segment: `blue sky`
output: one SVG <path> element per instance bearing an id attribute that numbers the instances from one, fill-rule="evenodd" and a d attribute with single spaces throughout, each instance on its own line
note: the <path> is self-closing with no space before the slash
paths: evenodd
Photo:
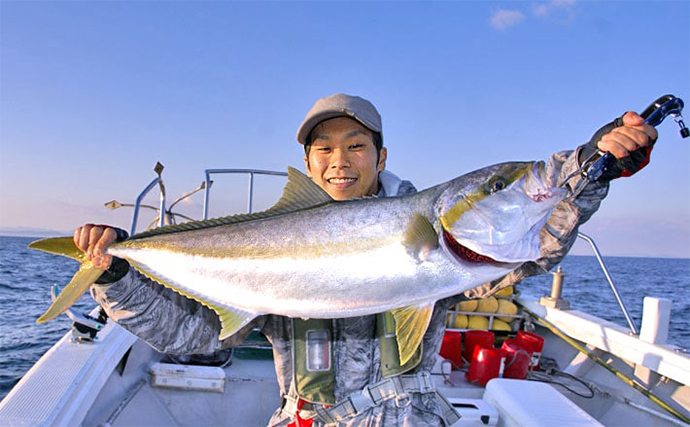
<path id="1" fill-rule="evenodd" d="M 129 203 L 155 175 L 152 169 L 157 160 L 165 165 L 164 179 L 169 196 L 174 198 L 199 185 L 205 168 L 233 167 L 285 170 L 288 164 L 303 169 L 301 150 L 294 133 L 316 98 L 340 91 L 371 99 L 383 115 L 385 144 L 389 151 L 388 168 L 423 189 L 494 162 L 545 159 L 553 152 L 577 147 L 599 127 L 627 110 L 641 110 L 659 96 L 670 92 L 690 102 L 690 1 L 600 1 L 342 2 L 26 1 L 0 1 L 0 233 L 29 228 L 68 231 L 85 222 L 109 223 L 129 229 L 131 211 L 108 211 L 102 204 L 113 199 Z M 581 229 L 595 238 L 606 255 L 690 257 L 690 140 L 681 140 L 677 125 L 670 120 L 659 126 L 660 138 L 649 167 L 635 177 L 615 181 L 598 214 Z M 230 194 L 246 191 L 245 179 L 217 177 L 211 215 L 222 215 L 244 207 L 244 194 L 231 201 Z M 260 209 L 278 197 L 280 183 L 266 179 L 257 185 L 267 195 L 256 203 Z M 198 217 L 202 209 L 199 195 L 180 205 L 181 212 Z M 573 253 L 588 253 L 580 243 Z"/>

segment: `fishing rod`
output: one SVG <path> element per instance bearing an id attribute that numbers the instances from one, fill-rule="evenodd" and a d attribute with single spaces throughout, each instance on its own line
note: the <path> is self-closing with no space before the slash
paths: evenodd
<path id="1" fill-rule="evenodd" d="M 682 119 L 682 110 L 684 106 L 682 99 L 678 98 L 671 94 L 667 94 L 659 98 L 647 107 L 640 115 L 646 121 L 643 123 L 656 127 L 668 116 L 672 116 L 680 127 L 680 134 L 682 138 L 686 138 L 690 136 L 690 130 L 685 125 Z M 615 161 L 615 157 L 611 153 L 598 151 L 585 161 L 581 167 L 582 171 L 582 176 L 590 182 L 597 181 Z"/>
<path id="2" fill-rule="evenodd" d="M 655 395 L 649 390 L 608 363 L 598 356 L 581 345 L 547 320 L 528 309 L 523 306 L 523 310 L 538 321 L 550 331 L 593 361 L 613 374 L 618 378 L 642 394 L 653 402 L 678 419 L 685 423 L 690 424 L 690 418 L 679 411 L 666 402 Z"/>

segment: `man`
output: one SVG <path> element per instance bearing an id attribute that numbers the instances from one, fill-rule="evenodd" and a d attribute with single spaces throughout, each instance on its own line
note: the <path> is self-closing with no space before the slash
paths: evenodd
<path id="1" fill-rule="evenodd" d="M 546 272 L 563 258 L 574 242 L 578 227 L 595 212 L 608 190 L 608 181 L 623 174 L 634 173 L 646 163 L 657 132 L 634 113 L 626 113 L 622 118 L 598 131 L 593 140 L 574 151 L 554 154 L 547 165 L 547 173 L 553 182 L 560 182 L 578 169 L 579 164 L 598 149 L 611 152 L 619 160 L 600 182 L 588 184 L 576 199 L 560 203 L 541 234 L 542 258 L 525 264 L 505 277 L 457 296 L 438 301 L 422 344 L 410 361 L 402 366 L 397 356 L 397 344 L 391 319 L 386 313 L 355 318 L 302 320 L 273 315 L 261 316 L 224 342 L 218 342 L 219 321 L 212 311 L 142 277 L 122 260 L 103 255 L 104 248 L 123 235 L 118 229 L 88 225 L 75 230 L 75 243 L 105 272 L 92 288 L 92 295 L 106 310 L 110 317 L 162 352 L 183 354 L 208 353 L 240 343 L 253 328 L 260 328 L 272 343 L 277 376 L 283 402 L 270 421 L 270 425 L 386 425 L 395 426 L 403 424 L 424 426 L 447 425 L 456 419 L 453 410 L 435 390 L 428 374 L 436 362 L 448 307 L 463 299 L 487 296 L 528 276 Z M 298 131 L 297 139 L 305 148 L 304 162 L 308 176 L 337 201 L 367 196 L 389 197 L 415 193 L 415 187 L 385 170 L 387 151 L 383 144 L 381 119 L 373 104 L 361 98 L 338 94 L 317 100 Z M 567 182 L 573 189 L 581 179 L 577 173 Z M 312 352 L 312 345 L 328 351 Z"/>

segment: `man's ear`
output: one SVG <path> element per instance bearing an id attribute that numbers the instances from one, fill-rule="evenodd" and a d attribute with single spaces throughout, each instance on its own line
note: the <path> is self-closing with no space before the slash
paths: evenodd
<path id="1" fill-rule="evenodd" d="M 306 173 L 309 178 L 312 178 L 312 173 L 311 175 L 310 169 L 309 160 L 307 156 L 304 156 L 303 159 L 305 163 L 305 167 Z"/>
<path id="2" fill-rule="evenodd" d="M 384 170 L 387 157 L 387 149 L 384 147 L 382 147 L 380 152 L 379 159 L 377 166 L 377 171 L 380 172 Z"/>

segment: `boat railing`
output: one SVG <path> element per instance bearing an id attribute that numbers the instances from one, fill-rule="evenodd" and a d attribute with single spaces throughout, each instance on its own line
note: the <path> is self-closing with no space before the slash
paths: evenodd
<path id="1" fill-rule="evenodd" d="M 131 228 L 130 229 L 130 235 L 136 234 L 136 229 L 140 207 L 145 196 L 158 184 L 159 189 L 159 206 L 158 210 L 159 214 L 158 220 L 159 222 L 159 226 L 163 226 L 165 223 L 165 213 L 166 211 L 165 206 L 166 196 L 165 187 L 162 178 L 162 173 L 164 166 L 158 161 L 154 169 L 158 176 L 151 181 L 137 197 L 134 204 L 134 210 Z"/>
<path id="2" fill-rule="evenodd" d="M 594 240 L 589 236 L 581 232 L 578 232 L 578 237 L 586 241 L 590 245 L 609 284 L 620 307 L 633 334 L 638 335 L 639 331 L 634 322 L 620 295 L 620 294 L 611 276 L 600 252 Z"/>
<path id="3" fill-rule="evenodd" d="M 205 191 L 203 207 L 203 218 L 204 220 L 208 219 L 208 215 L 210 199 L 211 175 L 214 174 L 249 174 L 247 206 L 247 213 L 253 213 L 253 197 L 254 179 L 255 175 L 287 176 L 287 172 L 282 172 L 266 170 L 250 169 L 205 169 Z"/>
<path id="4" fill-rule="evenodd" d="M 157 175 L 139 194 L 133 204 L 121 203 L 115 200 L 105 203 L 109 209 L 116 209 L 122 207 L 133 207 L 133 212 L 130 235 L 136 234 L 140 209 L 147 208 L 156 211 L 158 215 L 151 225 L 163 226 L 167 224 L 174 224 L 178 216 L 188 220 L 194 219 L 172 211 L 173 207 L 181 201 L 204 189 L 204 195 L 202 219 L 208 219 L 210 199 L 210 190 L 213 183 L 210 177 L 214 174 L 245 174 L 249 175 L 247 205 L 247 213 L 251 213 L 253 209 L 255 175 L 287 176 L 287 172 L 255 169 L 205 169 L 205 178 L 201 185 L 195 189 L 183 195 L 176 200 L 166 209 L 166 195 L 165 186 L 162 177 L 163 166 L 159 161 L 154 168 Z M 157 185 L 159 189 L 159 207 L 142 204 L 143 200 Z"/>

